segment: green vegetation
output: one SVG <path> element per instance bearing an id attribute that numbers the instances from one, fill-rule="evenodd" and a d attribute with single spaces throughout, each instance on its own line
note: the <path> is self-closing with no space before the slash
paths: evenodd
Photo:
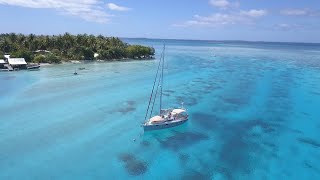
<path id="1" fill-rule="evenodd" d="M 42 55 L 38 55 L 34 57 L 33 62 L 38 63 L 42 63 L 46 62 L 45 58 L 46 57 Z"/>
<path id="2" fill-rule="evenodd" d="M 129 58 L 135 59 L 152 58 L 155 52 L 154 48 L 137 45 L 130 45 L 122 41 L 118 38 L 112 37 L 106 37 L 101 35 L 97 36 L 84 34 L 74 35 L 67 33 L 63 35 L 55 35 L 51 36 L 45 35 L 37 35 L 31 34 L 27 35 L 11 33 L 9 34 L 0 34 L 0 57 L 2 57 L 4 53 L 8 53 L 13 57 L 23 57 L 28 62 L 34 62 L 38 63 L 42 62 L 53 63 L 58 63 L 62 60 L 68 61 L 69 60 L 91 60 L 98 59 L 107 60 Z M 99 55 L 94 58 L 95 52 Z"/>
<path id="3" fill-rule="evenodd" d="M 151 51 L 149 47 L 145 47 L 140 45 L 134 45 L 126 47 L 126 53 L 129 58 L 133 58 L 140 57 L 142 55 L 154 54 L 155 52 L 153 48 L 152 47 Z"/>
<path id="4" fill-rule="evenodd" d="M 14 51 L 11 53 L 10 52 L 10 57 L 13 58 L 19 58 L 21 57 L 26 58 L 24 59 L 28 62 L 32 61 L 34 56 L 32 52 L 28 50 L 24 49 L 21 49 Z"/>

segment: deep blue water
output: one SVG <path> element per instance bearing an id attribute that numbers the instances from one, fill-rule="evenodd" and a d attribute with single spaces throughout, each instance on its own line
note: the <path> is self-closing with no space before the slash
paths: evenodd
<path id="1" fill-rule="evenodd" d="M 143 121 L 158 61 L 142 61 L 57 65 L 42 67 L 40 71 L 0 72 L 0 179 L 163 179 L 320 179 L 320 48 L 320 44 L 284 43 L 261 43 L 210 41 L 185 41 L 173 40 L 165 42 L 167 46 L 164 91 L 164 107 L 177 106 L 183 101 L 190 114 L 190 120 L 180 127 L 144 133 L 140 125 Z M 156 48 L 158 58 L 161 51 L 163 40 L 134 39 L 125 39 L 128 43 L 149 45 Z M 85 67 L 77 76 L 73 76 L 74 68 Z"/>

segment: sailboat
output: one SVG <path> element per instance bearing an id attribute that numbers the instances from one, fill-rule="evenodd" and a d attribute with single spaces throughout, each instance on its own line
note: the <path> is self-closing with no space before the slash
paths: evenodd
<path id="1" fill-rule="evenodd" d="M 160 58 L 158 66 L 151 93 L 145 117 L 145 121 L 143 124 L 144 131 L 155 130 L 161 129 L 168 128 L 180 125 L 184 123 L 188 120 L 188 116 L 187 111 L 183 106 L 182 102 L 182 106 L 178 108 L 174 108 L 162 109 L 162 95 L 163 85 L 164 75 L 163 77 L 164 68 L 165 44 L 163 47 L 163 51 Z M 152 116 L 154 108 L 158 93 L 159 95 L 159 111 L 157 115 Z"/>
<path id="2" fill-rule="evenodd" d="M 78 74 L 76 70 L 75 71 L 73 74 L 76 75 Z"/>

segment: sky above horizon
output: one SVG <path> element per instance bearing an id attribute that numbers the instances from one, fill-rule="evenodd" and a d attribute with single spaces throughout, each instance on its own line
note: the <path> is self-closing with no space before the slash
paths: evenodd
<path id="1" fill-rule="evenodd" d="M 61 34 L 67 32 L 74 34 L 82 33 L 111 36 L 138 38 L 194 39 L 205 40 L 230 40 L 303 42 L 320 42 L 320 0 L 207 0 L 187 0 L 183 1 L 155 0 L 76 0 L 0 0 L 0 14 L 4 21 L 0 33 L 8 33 L 13 32 L 27 34 L 31 33 L 40 34 Z"/>

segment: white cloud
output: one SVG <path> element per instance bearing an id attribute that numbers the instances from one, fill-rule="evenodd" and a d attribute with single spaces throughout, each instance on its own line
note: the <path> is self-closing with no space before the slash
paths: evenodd
<path id="1" fill-rule="evenodd" d="M 184 22 L 186 23 L 178 24 L 173 24 L 174 27 L 182 27 L 197 26 L 209 26 L 210 24 L 209 22 L 201 21 L 194 20 L 190 20 L 188 21 Z"/>
<path id="2" fill-rule="evenodd" d="M 229 1 L 225 0 L 210 0 L 209 3 L 214 6 L 217 7 L 222 8 L 226 8 L 230 5 Z"/>
<path id="3" fill-rule="evenodd" d="M 297 24 L 292 24 L 282 23 L 280 24 L 276 24 L 274 27 L 275 30 L 290 31 L 297 30 L 301 30 L 305 28 L 303 25 Z"/>
<path id="4" fill-rule="evenodd" d="M 301 16 L 309 14 L 307 13 L 309 12 L 305 9 L 283 9 L 285 10 L 281 10 L 280 13 L 284 15 L 293 16 Z"/>
<path id="5" fill-rule="evenodd" d="M 247 16 L 254 18 L 256 18 L 264 16 L 268 13 L 267 12 L 266 10 L 261 10 L 251 9 L 253 10 L 245 11 L 241 11 L 241 14 Z"/>
<path id="6" fill-rule="evenodd" d="M 203 16 L 195 15 L 192 19 L 182 23 L 178 24 L 174 24 L 173 26 L 180 27 L 201 26 L 210 26 L 214 27 L 230 25 L 239 24 L 254 24 L 255 20 L 258 18 L 263 16 L 267 14 L 268 13 L 264 10 L 251 10 L 247 11 L 243 11 L 234 13 L 215 13 L 211 15 L 207 16 Z"/>
<path id="7" fill-rule="evenodd" d="M 283 15 L 290 16 L 320 16 L 320 12 L 318 10 L 306 9 L 284 9 L 279 12 Z"/>
<path id="8" fill-rule="evenodd" d="M 236 24 L 241 22 L 243 23 L 248 22 L 247 19 L 242 17 L 243 16 L 238 16 L 234 14 L 227 14 L 215 13 L 215 14 L 208 16 L 200 16 L 198 15 L 194 16 L 194 19 L 197 21 L 203 23 L 201 24 L 216 25 L 225 25 Z"/>
<path id="9" fill-rule="evenodd" d="M 0 0 L 0 4 L 15 6 L 25 7 L 30 8 L 41 8 L 54 9 L 58 11 L 63 14 L 75 16 L 77 16 L 87 21 L 102 23 L 104 23 L 108 22 L 111 15 L 105 12 L 103 8 L 103 1 L 101 0 Z"/>
<path id="10" fill-rule="evenodd" d="M 126 11 L 131 10 L 131 9 L 127 7 L 119 6 L 113 3 L 108 3 L 107 6 L 110 10 L 121 11 Z"/>
<path id="11" fill-rule="evenodd" d="M 227 0 L 209 0 L 209 4 L 215 7 L 217 7 L 221 9 L 233 8 L 237 8 L 241 5 L 240 4 L 239 2 L 230 2 Z"/>

